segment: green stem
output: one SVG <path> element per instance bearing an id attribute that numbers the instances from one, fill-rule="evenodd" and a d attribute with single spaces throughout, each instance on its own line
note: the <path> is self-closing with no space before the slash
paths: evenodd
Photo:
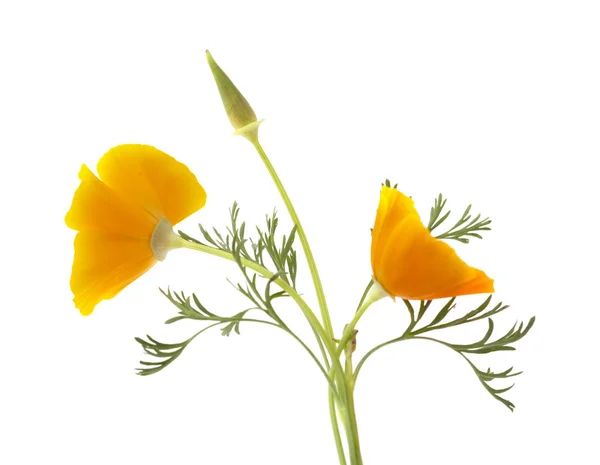
<path id="1" fill-rule="evenodd" d="M 331 423 L 335 441 L 338 458 L 340 465 L 347 465 L 345 454 L 341 440 L 336 410 L 335 400 L 333 392 L 330 388 L 328 392 L 329 410 Z"/>
<path id="2" fill-rule="evenodd" d="M 331 366 L 328 373 L 323 372 L 328 382 L 330 392 L 341 413 L 343 423 L 346 431 L 352 465 L 361 465 L 360 452 L 355 444 L 358 436 L 356 425 L 356 420 L 353 414 L 353 405 L 349 405 L 353 400 L 352 394 L 348 392 L 348 387 L 336 348 L 318 319 L 308 305 L 296 291 L 282 279 L 277 278 L 273 281 L 292 298 L 300 308 L 307 319 L 314 332 L 318 335 L 331 359 Z M 199 251 L 235 262 L 235 258 L 231 253 L 199 243 L 188 241 L 177 235 L 173 235 L 172 248 L 179 247 Z M 268 279 L 275 275 L 264 267 L 244 258 L 240 257 L 242 265 L 254 271 Z M 340 450 L 338 445 L 339 437 L 339 430 L 335 413 L 330 411 L 333 429 L 339 456 Z M 303 342 L 299 338 L 295 337 L 317 362 L 319 361 Z M 345 465 L 345 458 L 340 458 L 340 464 Z M 323 366 L 318 362 L 319 368 L 323 371 Z M 336 378 L 331 378 L 333 373 Z"/>
<path id="3" fill-rule="evenodd" d="M 248 138 L 257 151 L 271 176 L 285 204 L 292 221 L 296 225 L 298 235 L 304 251 L 311 275 L 318 301 L 324 328 L 330 339 L 334 338 L 333 330 L 321 281 L 315 261 L 303 227 L 292 203 L 279 177 L 256 136 Z"/>
<path id="4" fill-rule="evenodd" d="M 374 279 L 372 278 L 369 282 L 364 291 L 358 304 L 356 312 L 358 312 L 363 304 L 370 290 L 375 283 Z"/>
<path id="5" fill-rule="evenodd" d="M 354 380 L 354 383 L 356 383 L 356 380 L 361 369 L 364 364 L 369 357 L 378 350 L 384 347 L 393 343 L 401 341 L 405 339 L 405 335 L 397 338 L 392 339 L 385 342 L 376 346 L 367 352 L 362 358 L 357 365 L 353 376 Z"/>
<path id="6" fill-rule="evenodd" d="M 364 292 L 355 315 L 351 321 L 344 329 L 343 335 L 337 348 L 336 354 L 339 357 L 352 337 L 356 325 L 369 307 L 375 302 L 387 296 L 389 296 L 378 283 L 373 280 L 371 280 Z"/>
<path id="7" fill-rule="evenodd" d="M 323 374 L 326 376 L 327 380 L 331 387 L 335 386 L 332 381 L 327 372 L 314 353 L 295 333 L 288 328 L 283 327 L 281 326 L 277 326 L 281 328 L 291 336 L 308 352 L 311 357 L 315 362 Z"/>
<path id="8" fill-rule="evenodd" d="M 316 339 L 322 356 L 327 370 L 329 370 L 331 366 L 329 360 L 327 352 L 320 337 L 319 336 L 318 332 L 311 326 L 311 328 Z"/>
<path id="9" fill-rule="evenodd" d="M 274 282 L 290 296 L 300 308 L 315 332 L 319 335 L 331 357 L 335 355 L 336 351 L 331 340 L 328 337 L 323 327 L 318 319 L 308 305 L 296 291 L 290 285 L 278 277 Z M 235 259 L 231 253 L 219 249 L 195 242 L 188 241 L 177 235 L 173 235 L 173 247 L 179 247 L 199 251 L 235 262 Z M 269 280 L 274 274 L 264 267 L 242 257 L 240 257 L 241 263 L 246 267 L 258 273 Z M 317 364 L 325 376 L 335 396 L 340 396 L 336 385 L 320 363 Z M 336 372 L 343 371 L 338 359 Z M 310 353 L 316 361 L 318 360 L 311 351 Z M 339 400 L 344 401 L 346 396 Z M 302 346 L 307 347 L 302 341 Z"/>
<path id="10" fill-rule="evenodd" d="M 337 376 L 336 380 L 338 387 L 345 395 L 345 403 L 338 406 L 342 419 L 346 433 L 349 449 L 350 461 L 351 465 L 363 465 L 360 445 L 354 399 L 354 387 L 355 381 L 352 364 L 352 356 L 355 341 L 351 341 L 356 335 L 355 327 L 368 308 L 375 302 L 388 295 L 379 284 L 372 279 L 367 286 L 361 298 L 356 312 L 352 320 L 344 329 L 342 338 L 339 343 L 336 350 L 336 360 L 338 360 L 344 350 L 346 355 L 344 375 L 341 379 Z M 337 432 L 334 427 L 334 434 Z M 330 404 L 330 413 L 332 408 Z M 336 446 L 338 441 L 336 437 Z"/>
<path id="11" fill-rule="evenodd" d="M 350 332 L 352 340 L 348 342 L 345 348 L 345 380 L 347 395 L 347 422 L 350 427 L 347 430 L 348 442 L 352 445 L 351 450 L 351 463 L 354 465 L 362 465 L 362 458 L 360 450 L 360 446 L 357 422 L 354 403 L 354 385 L 352 359 L 352 355 L 356 346 L 356 341 L 355 339 L 357 331 L 353 330 Z"/>
<path id="12" fill-rule="evenodd" d="M 341 379 L 337 378 L 338 387 L 345 395 L 343 402 L 336 402 L 335 406 L 339 414 L 340 419 L 343 425 L 348 445 L 348 452 L 351 465 L 358 465 L 362 463 L 360 455 L 360 451 L 357 446 L 358 435 L 356 423 L 356 418 L 353 414 L 353 398 L 352 394 L 349 390 L 349 385 L 344 372 Z M 334 430 L 334 435 L 339 436 L 339 431 L 337 421 L 334 425 L 332 416 L 332 426 Z M 335 415 L 335 408 L 330 404 L 330 415 Z M 333 376 L 333 367 L 330 371 L 330 376 Z M 342 440 L 336 437 L 336 448 L 338 441 Z M 342 463 L 341 458 L 339 463 Z"/>
<path id="13" fill-rule="evenodd" d="M 395 338 L 389 340 L 374 347 L 365 354 L 359 362 L 354 373 L 353 380 L 355 384 L 360 370 L 368 358 L 380 349 L 388 345 L 405 340 L 414 339 L 420 339 L 431 340 L 447 346 L 449 345 L 445 343 L 432 338 L 428 338 L 423 336 L 413 336 L 414 333 L 410 333 L 410 329 L 407 329 L 402 336 Z"/>
<path id="14" fill-rule="evenodd" d="M 357 423 L 354 404 L 354 392 L 353 386 L 348 386 L 348 422 L 351 426 L 347 432 L 348 440 L 351 445 L 351 465 L 361 465 L 363 464 L 360 446 Z M 352 376 L 352 372 L 350 370 L 350 377 Z"/>
<path id="15" fill-rule="evenodd" d="M 335 372 L 335 381 L 338 396 L 336 400 L 341 413 L 348 409 L 353 410 L 353 406 L 348 407 L 349 402 L 353 402 L 351 393 L 348 392 L 348 387 L 345 381 L 344 371 L 340 363 L 338 351 L 334 344 L 334 334 L 323 288 L 316 264 L 305 232 L 293 205 L 279 177 L 258 140 L 258 135 L 256 129 L 244 135 L 254 146 L 273 180 L 285 204 L 292 221 L 296 227 L 297 233 L 304 251 L 317 297 L 323 326 L 316 326 L 312 319 L 314 315 L 303 310 L 311 325 L 318 334 L 331 358 L 331 366 L 329 379 L 331 379 L 331 371 Z M 351 465 L 361 465 L 360 453 L 355 444 L 357 439 L 356 418 L 350 419 L 345 413 L 341 416 L 347 433 Z M 330 415 L 340 464 L 345 465 L 345 461 L 343 453 L 335 409 L 330 404 Z M 327 364 L 327 358 L 322 347 L 323 357 Z M 335 395 L 335 391 L 330 388 L 331 393 Z M 324 330 L 325 335 L 321 333 L 320 328 Z"/>

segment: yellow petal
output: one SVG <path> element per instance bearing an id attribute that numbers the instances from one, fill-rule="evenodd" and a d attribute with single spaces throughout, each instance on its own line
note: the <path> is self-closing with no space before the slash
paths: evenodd
<path id="1" fill-rule="evenodd" d="M 494 293 L 494 281 L 490 278 L 481 270 L 473 268 L 477 274 L 470 280 L 460 284 L 453 288 L 436 294 L 429 298 L 442 298 L 463 295 L 485 293 Z"/>
<path id="2" fill-rule="evenodd" d="M 454 249 L 444 242 L 434 238 L 421 221 L 413 206 L 412 201 L 398 191 L 383 187 L 380 204 L 373 233 L 378 232 L 377 241 L 372 243 L 372 261 L 374 277 L 385 290 L 392 295 L 406 299 L 425 300 L 494 291 L 493 282 L 484 272 L 469 266 L 459 258 Z"/>
<path id="3" fill-rule="evenodd" d="M 74 195 L 72 205 L 66 216 L 65 221 L 70 228 L 81 231 L 99 230 L 131 236 L 150 238 L 158 221 L 142 207 L 127 200 L 101 182 L 90 170 L 87 166 L 83 165 L 79 173 L 81 183 Z"/>
<path id="4" fill-rule="evenodd" d="M 389 237 L 398 223 L 404 219 L 407 215 L 415 215 L 419 218 L 418 213 L 415 208 L 413 200 L 397 190 L 386 186 L 382 186 L 375 224 L 372 233 L 371 257 L 373 270 L 378 267 L 384 254 L 376 253 L 383 248 L 389 241 Z"/>
<path id="5" fill-rule="evenodd" d="M 187 167 L 170 156 L 151 146 L 130 144 L 115 147 L 107 152 L 100 160 L 97 167 L 101 179 L 110 187 L 115 190 L 122 196 L 141 205 L 159 220 L 166 217 L 173 226 L 204 206 L 206 199 L 206 193 L 193 174 Z"/>
<path id="6" fill-rule="evenodd" d="M 71 289 L 74 295 L 74 303 L 83 315 L 89 315 L 100 301 L 111 298 L 153 266 L 156 262 L 148 239 L 141 239 L 103 231 L 84 231 L 77 234 L 74 245 L 75 251 L 71 280 Z"/>

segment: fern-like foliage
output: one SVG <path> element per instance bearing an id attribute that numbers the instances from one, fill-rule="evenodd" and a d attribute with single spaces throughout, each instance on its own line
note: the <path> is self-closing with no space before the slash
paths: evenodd
<path id="1" fill-rule="evenodd" d="M 474 237 L 481 239 L 482 237 L 479 233 L 483 231 L 489 231 L 491 222 L 490 218 L 485 218 L 481 219 L 481 213 L 472 218 L 471 208 L 470 204 L 465 210 L 462 216 L 453 226 L 443 233 L 436 236 L 439 239 L 447 239 L 456 240 L 463 243 L 468 243 L 470 238 Z M 451 213 L 451 210 L 445 210 L 447 200 L 441 194 L 435 199 L 434 205 L 431 209 L 429 222 L 427 227 L 432 232 L 448 219 Z"/>
<path id="2" fill-rule="evenodd" d="M 256 228 L 257 237 L 249 238 L 246 234 L 246 222 L 239 223 L 239 214 L 240 210 L 236 201 L 230 210 L 230 224 L 226 228 L 226 233 L 221 233 L 214 227 L 210 233 L 204 226 L 199 225 L 200 231 L 206 244 L 231 254 L 238 259 L 243 258 L 277 273 L 286 283 L 295 288 L 297 269 L 297 255 L 293 246 L 296 235 L 296 225 L 292 228 L 291 232 L 278 240 L 277 231 L 279 220 L 275 209 L 270 216 L 266 215 L 266 229 Z M 180 231 L 178 232 L 184 239 L 198 243 L 204 243 Z"/>
<path id="3" fill-rule="evenodd" d="M 146 339 L 136 338 L 146 354 L 158 360 L 140 362 L 142 366 L 137 373 L 141 375 L 150 375 L 162 370 L 179 357 L 190 342 L 207 329 L 219 326 L 224 337 L 233 333 L 240 334 L 240 323 L 248 322 L 272 325 L 292 333 L 275 311 L 274 301 L 288 295 L 285 291 L 274 289 L 273 283 L 278 279 L 285 281 L 290 287 L 295 288 L 297 267 L 296 252 L 293 247 L 296 231 L 296 226 L 288 234 L 279 239 L 277 235 L 278 221 L 276 212 L 266 218 L 266 225 L 264 229 L 256 228 L 256 237 L 250 238 L 246 236 L 246 224 L 239 222 L 239 208 L 235 202 L 230 210 L 230 223 L 223 234 L 214 228 L 210 232 L 200 224 L 199 226 L 204 242 L 179 231 L 182 238 L 190 242 L 206 245 L 230 254 L 242 273 L 244 281 L 239 283 L 232 283 L 235 289 L 248 299 L 251 306 L 230 316 L 224 316 L 209 311 L 196 295 L 187 296 L 183 293 L 160 290 L 163 294 L 178 310 L 178 315 L 168 319 L 165 323 L 169 324 L 184 320 L 191 320 L 208 323 L 206 327 L 184 341 L 172 344 L 161 343 L 148 335 Z M 248 262 L 267 269 L 272 274 L 269 280 L 262 278 L 248 266 Z M 263 312 L 267 319 L 248 318 L 247 313 L 251 311 Z"/>
<path id="4" fill-rule="evenodd" d="M 503 371 L 493 372 L 490 367 L 485 370 L 479 369 L 470 356 L 502 351 L 515 351 L 514 344 L 525 336 L 534 325 L 535 317 L 531 318 L 526 325 L 522 322 L 516 324 L 508 331 L 499 337 L 492 338 L 494 331 L 494 322 L 491 317 L 509 308 L 501 302 L 489 308 L 493 296 L 489 296 L 480 306 L 461 317 L 445 321 L 446 317 L 455 306 L 455 298 L 450 299 L 435 316 L 429 324 L 419 327 L 419 323 L 426 310 L 430 305 L 432 301 L 420 302 L 418 314 L 410 301 L 404 300 L 412 320 L 405 332 L 398 340 L 417 339 L 423 339 L 439 343 L 453 350 L 462 356 L 469 364 L 487 391 L 497 400 L 501 402 L 512 411 L 515 405 L 501 395 L 510 390 L 515 384 L 502 388 L 494 388 L 489 382 L 501 379 L 505 379 L 516 376 L 522 372 L 513 372 L 513 366 Z M 455 344 L 424 334 L 488 318 L 488 329 L 481 339 L 469 344 Z"/>
<path id="5" fill-rule="evenodd" d="M 245 322 L 259 323 L 279 326 L 270 321 L 245 317 L 247 313 L 254 308 L 246 309 L 232 316 L 221 316 L 211 312 L 201 303 L 194 293 L 190 298 L 181 293 L 160 290 L 163 294 L 179 311 L 179 315 L 166 320 L 167 325 L 185 319 L 211 323 L 183 342 L 170 344 L 162 343 L 148 335 L 146 340 L 139 338 L 135 338 L 146 354 L 158 360 L 152 361 L 141 361 L 142 368 L 138 368 L 138 375 L 150 375 L 162 370 L 179 357 L 185 348 L 198 336 L 208 329 L 220 326 L 222 336 L 228 336 L 233 332 L 240 335 L 240 323 Z"/>

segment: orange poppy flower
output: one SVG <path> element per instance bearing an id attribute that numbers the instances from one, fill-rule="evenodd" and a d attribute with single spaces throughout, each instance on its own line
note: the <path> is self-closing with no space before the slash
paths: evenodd
<path id="1" fill-rule="evenodd" d="M 172 226 L 198 210 L 205 204 L 206 194 L 194 175 L 185 165 L 155 148 L 147 145 L 122 145 L 109 150 L 100 160 L 97 167 L 100 179 L 93 174 L 87 166 L 83 165 L 79 173 L 81 183 L 74 195 L 72 205 L 65 218 L 67 226 L 78 231 L 74 243 L 75 252 L 70 283 L 75 305 L 83 315 L 89 315 L 100 301 L 111 298 L 165 257 L 168 251 L 175 246 Z"/>
<path id="2" fill-rule="evenodd" d="M 392 296 L 415 300 L 427 300 L 473 294 L 494 292 L 493 281 L 483 271 L 469 266 L 459 258 L 453 248 L 441 240 L 434 238 L 421 221 L 412 200 L 394 188 L 383 186 L 372 235 L 371 258 L 374 279 Z"/>

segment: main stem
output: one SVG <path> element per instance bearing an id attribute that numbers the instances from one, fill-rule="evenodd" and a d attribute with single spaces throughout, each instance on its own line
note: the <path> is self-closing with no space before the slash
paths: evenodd
<path id="1" fill-rule="evenodd" d="M 345 377 L 348 396 L 347 402 L 348 406 L 347 411 L 348 417 L 348 421 L 353 427 L 350 431 L 346 431 L 350 442 L 350 435 L 354 436 L 351 439 L 354 446 L 354 455 L 355 453 L 353 464 L 359 465 L 363 464 L 360 450 L 360 446 L 354 402 L 354 380 L 352 366 L 352 354 L 346 354 L 345 371 Z"/>
<path id="2" fill-rule="evenodd" d="M 294 300 L 301 310 L 316 334 L 321 338 L 325 347 L 332 358 L 332 363 L 338 370 L 342 370 L 339 360 L 333 358 L 336 351 L 332 341 L 328 338 L 323 327 L 316 316 L 308 305 L 300 295 L 287 283 L 278 277 L 274 282 L 290 296 Z M 171 246 L 174 248 L 185 248 L 202 252 L 232 261 L 236 261 L 234 257 L 231 253 L 203 244 L 186 240 L 179 236 L 173 233 Z M 274 274 L 262 266 L 258 264 L 241 257 L 241 263 L 246 267 L 269 279 L 273 278 Z M 324 376 L 329 377 L 326 371 Z"/>
<path id="3" fill-rule="evenodd" d="M 257 137 L 248 137 L 250 141 L 256 149 L 273 180 L 285 204 L 291 218 L 297 229 L 297 233 L 304 251 L 311 275 L 318 301 L 324 329 L 332 340 L 334 335 L 325 297 L 321 281 L 313 254 L 307 239 L 306 235 L 299 218 L 291 201 L 279 177 L 261 145 Z"/>
<path id="4" fill-rule="evenodd" d="M 351 413 L 354 409 L 353 405 L 348 405 L 353 402 L 351 394 L 349 396 L 347 381 L 337 353 L 337 349 L 327 336 L 323 327 L 308 305 L 296 291 L 284 281 L 278 278 L 274 282 L 290 295 L 300 308 L 315 332 L 323 341 L 324 346 L 331 359 L 330 372 L 323 372 L 329 384 L 330 416 L 340 465 L 347 465 L 341 440 L 336 412 L 337 407 L 347 438 L 351 465 L 361 465 L 360 451 L 355 447 L 358 436 L 355 416 Z M 173 235 L 171 247 L 180 247 L 199 251 L 235 262 L 234 256 L 225 251 L 199 243 L 188 241 L 177 235 Z M 274 274 L 265 268 L 241 257 L 242 264 L 267 278 L 272 278 Z M 317 361 L 319 368 L 323 371 L 322 365 Z M 303 342 L 299 340 L 303 346 L 307 348 Z"/>
<path id="5" fill-rule="evenodd" d="M 351 465 L 363 465 L 362 461 L 355 408 L 354 403 L 354 390 L 355 380 L 352 361 L 352 355 L 356 347 L 356 333 L 355 326 L 371 304 L 387 295 L 380 285 L 372 280 L 368 285 L 364 292 L 354 317 L 350 323 L 344 328 L 344 332 L 336 351 L 336 358 L 339 358 L 343 352 L 345 356 L 345 363 L 343 380 L 345 389 L 346 398 L 346 402 L 341 412 L 345 428 L 350 451 Z"/>
<path id="6" fill-rule="evenodd" d="M 340 362 L 339 346 L 335 345 L 334 334 L 322 285 L 314 257 L 304 230 L 293 205 L 279 177 L 258 140 L 258 134 L 257 127 L 243 134 L 254 146 L 273 180 L 278 190 L 294 224 L 306 257 L 319 305 L 322 323 L 311 321 L 312 312 L 303 310 L 311 325 L 321 338 L 331 360 L 329 379 L 334 380 L 335 388 L 329 385 L 330 413 L 333 432 L 340 465 L 347 465 L 340 437 L 336 412 L 336 406 L 347 436 L 350 465 L 363 465 L 358 444 L 358 433 L 354 411 L 352 385 L 352 374 L 348 377 Z"/>

